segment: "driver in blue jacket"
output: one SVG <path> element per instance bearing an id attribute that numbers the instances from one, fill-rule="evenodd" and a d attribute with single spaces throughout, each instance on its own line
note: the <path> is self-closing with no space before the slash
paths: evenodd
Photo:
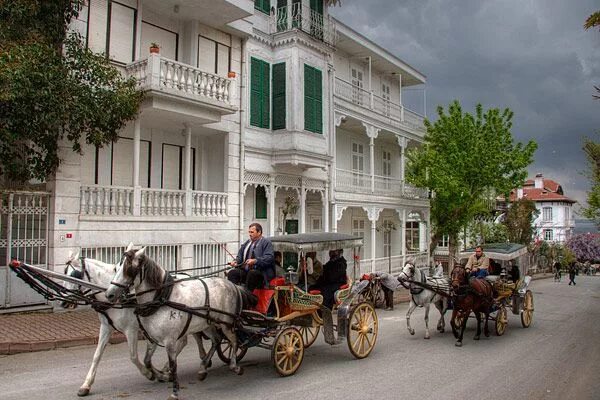
<path id="1" fill-rule="evenodd" d="M 262 289 L 269 281 L 275 277 L 274 251 L 273 246 L 270 240 L 262 235 L 263 231 L 262 226 L 258 223 L 251 223 L 248 229 L 249 239 L 240 246 L 236 259 L 229 264 L 235 267 L 227 275 L 228 279 L 234 283 L 239 284 L 245 284 L 247 289 L 252 292 L 255 289 Z"/>

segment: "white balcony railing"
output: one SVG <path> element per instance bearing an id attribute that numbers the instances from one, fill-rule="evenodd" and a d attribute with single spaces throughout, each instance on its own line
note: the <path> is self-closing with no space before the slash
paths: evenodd
<path id="1" fill-rule="evenodd" d="M 305 32 L 314 38 L 330 45 L 334 47 L 337 40 L 337 32 L 335 24 L 330 16 L 325 17 L 321 14 L 307 7 L 302 7 L 302 3 L 298 2 L 291 5 L 278 8 L 275 14 L 271 18 L 271 34 L 289 31 L 296 29 Z"/>
<path id="2" fill-rule="evenodd" d="M 424 116 L 412 111 L 401 105 L 379 96 L 340 78 L 336 77 L 334 92 L 336 97 L 352 103 L 358 106 L 374 112 L 387 122 L 395 126 L 407 125 L 415 129 L 424 130 Z"/>
<path id="3" fill-rule="evenodd" d="M 176 190 L 154 189 L 141 189 L 141 215 L 148 216 L 177 216 L 184 215 L 185 205 L 185 191 Z"/>
<path id="4" fill-rule="evenodd" d="M 358 172 L 345 170 L 341 169 L 336 169 L 336 189 L 348 190 L 353 192 L 370 193 L 371 191 L 371 176 L 367 174 Z"/>
<path id="5" fill-rule="evenodd" d="M 200 100 L 207 99 L 231 107 L 234 94 L 235 86 L 232 79 L 227 78 L 201 70 L 193 66 L 165 58 L 158 54 L 150 54 L 147 59 L 143 59 L 126 65 L 126 75 L 135 78 L 142 89 L 149 89 L 162 90 Z"/>
<path id="6" fill-rule="evenodd" d="M 86 215 L 113 216 L 133 215 L 133 194 L 134 190 L 132 187 L 102 186 L 93 185 L 95 186 L 81 186 L 80 193 L 80 213 Z"/>
<path id="7" fill-rule="evenodd" d="M 371 193 L 395 197 L 402 197 L 414 199 L 428 199 L 428 190 L 423 188 L 418 188 L 399 179 L 393 177 L 374 175 L 374 176 L 364 173 L 340 169 L 336 169 L 336 189 L 343 192 L 360 193 Z"/>
<path id="8" fill-rule="evenodd" d="M 228 193 L 216 192 L 192 191 L 106 186 L 91 185 L 81 186 L 80 195 L 80 214 L 88 216 L 144 216 L 159 217 L 182 216 L 205 217 L 227 217 Z M 139 202 L 135 203 L 134 198 L 139 198 Z"/>

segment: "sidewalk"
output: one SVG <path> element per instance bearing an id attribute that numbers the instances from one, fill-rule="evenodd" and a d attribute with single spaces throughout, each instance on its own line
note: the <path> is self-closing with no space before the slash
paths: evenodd
<path id="1" fill-rule="evenodd" d="M 91 309 L 83 309 L 82 310 L 36 313 L 10 314 L 0 315 L 0 355 L 49 350 L 68 347 L 97 344 L 100 323 L 97 313 Z M 125 341 L 125 336 L 118 332 L 114 332 L 109 343 L 119 343 Z"/>

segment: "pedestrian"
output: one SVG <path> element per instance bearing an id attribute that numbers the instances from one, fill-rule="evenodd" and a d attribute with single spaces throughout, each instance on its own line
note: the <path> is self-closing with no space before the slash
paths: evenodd
<path id="1" fill-rule="evenodd" d="M 575 278 L 575 277 L 577 273 L 577 268 L 575 264 L 576 263 L 571 263 L 569 267 L 569 285 L 574 284 L 572 285 L 576 285 Z"/>
<path id="2" fill-rule="evenodd" d="M 554 270 L 554 281 L 556 282 L 560 282 L 561 280 L 562 273 L 561 270 L 561 265 L 557 260 L 554 264 L 553 268 Z"/>

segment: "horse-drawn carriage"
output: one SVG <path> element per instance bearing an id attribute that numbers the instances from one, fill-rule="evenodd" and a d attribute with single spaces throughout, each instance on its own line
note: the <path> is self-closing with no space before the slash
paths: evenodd
<path id="1" fill-rule="evenodd" d="M 528 269 L 521 263 L 526 261 L 527 250 L 523 245 L 509 244 L 486 245 L 485 250 L 486 256 L 494 260 L 498 268 L 495 274 L 487 276 L 484 282 L 478 282 L 467 281 L 459 267 L 455 268 L 454 276 L 455 286 L 461 286 L 472 292 L 477 290 L 477 284 L 483 293 L 488 287 L 490 293 L 479 297 L 482 302 L 482 309 L 486 309 L 486 327 L 488 315 L 495 325 L 495 333 L 499 336 L 503 335 L 508 324 L 508 309 L 510 308 L 513 314 L 520 315 L 521 323 L 524 328 L 528 328 L 532 324 L 534 307 L 532 291 L 528 288 L 531 281 L 531 276 L 523 275 Z M 466 323 L 464 313 L 454 311 L 452 322 L 453 330 L 457 336 L 456 330 L 460 327 L 464 328 Z M 460 257 L 464 263 L 472 252 L 467 250 Z M 512 277 L 508 268 L 514 265 L 518 276 Z M 478 320 L 478 338 L 480 330 L 479 321 L 480 314 L 476 310 L 475 315 Z M 459 279 L 465 279 L 462 283 Z M 459 338 L 462 339 L 462 331 Z"/>
<path id="2" fill-rule="evenodd" d="M 238 330 L 238 361 L 242 357 L 248 347 L 257 346 L 271 350 L 273 364 L 280 375 L 285 376 L 295 374 L 302 361 L 305 349 L 314 343 L 321 329 L 326 343 L 333 345 L 345 340 L 353 356 L 360 359 L 368 356 L 374 348 L 378 332 L 378 322 L 377 315 L 372 304 L 365 300 L 362 294 L 368 284 L 351 284 L 341 285 L 335 294 L 337 317 L 335 323 L 332 310 L 323 306 L 323 296 L 317 291 L 308 291 L 308 286 L 300 287 L 295 271 L 300 270 L 304 275 L 305 283 L 307 271 L 304 266 L 306 253 L 342 249 L 352 249 L 352 276 L 355 276 L 358 268 L 358 253 L 362 244 L 362 239 L 351 235 L 334 233 L 317 233 L 315 234 L 294 234 L 270 238 L 276 251 L 298 255 L 296 259 L 300 268 L 291 268 L 285 278 L 277 278 L 272 281 L 271 287 L 259 293 L 259 309 L 241 311 L 241 324 Z M 229 361 L 232 355 L 232 346 L 225 340 L 217 351 L 223 361 Z"/>
<path id="3" fill-rule="evenodd" d="M 117 266 L 88 259 L 79 260 L 75 257 L 68 261 L 68 266 L 75 267 L 76 277 L 48 271 L 14 262 L 10 265 L 18 276 L 49 299 L 91 305 L 101 313 L 103 326 L 124 331 L 128 337 L 132 359 L 143 375 L 149 378 L 174 379 L 172 398 L 178 398 L 177 355 L 185 345 L 190 334 L 198 341 L 201 359 L 200 379 L 204 379 L 214 351 L 236 373 L 241 374 L 244 370 L 236 364 L 251 346 L 270 350 L 273 364 L 277 372 L 284 377 L 294 374 L 302 363 L 305 348 L 314 343 L 321 328 L 326 342 L 333 345 L 346 341 L 351 353 L 357 358 L 366 358 L 374 348 L 378 333 L 378 318 L 373 306 L 365 300 L 363 290 L 368 290 L 367 282 L 340 287 L 335 294 L 336 304 L 333 311 L 322 305 L 323 297 L 318 293 L 300 289 L 292 271 L 287 277 L 273 280 L 260 296 L 258 307 L 247 309 L 242 308 L 243 290 L 232 283 L 221 278 L 205 278 L 196 276 L 172 275 L 144 254 L 144 249 L 135 250 L 130 245 Z M 350 248 L 353 253 L 352 276 L 356 275 L 359 250 L 363 243 L 362 238 L 336 233 L 286 235 L 271 239 L 276 251 L 297 254 L 296 259 L 303 272 L 306 253 Z M 168 370 L 156 370 L 150 362 L 157 345 L 165 346 L 169 360 Z M 148 339 L 148 349 L 142 365 L 138 360 L 135 346 L 138 327 Z M 96 358 L 80 391 L 80 395 L 87 395 L 95 376 Z M 204 351 L 201 338 L 210 339 L 212 346 L 208 353 Z M 99 343 L 97 352 L 102 351 L 105 344 L 101 328 L 102 347 Z M 69 282 L 69 287 L 62 286 L 57 279 Z M 101 275 L 108 277 L 102 281 L 93 281 Z M 102 273 L 87 273 L 92 268 Z"/>

